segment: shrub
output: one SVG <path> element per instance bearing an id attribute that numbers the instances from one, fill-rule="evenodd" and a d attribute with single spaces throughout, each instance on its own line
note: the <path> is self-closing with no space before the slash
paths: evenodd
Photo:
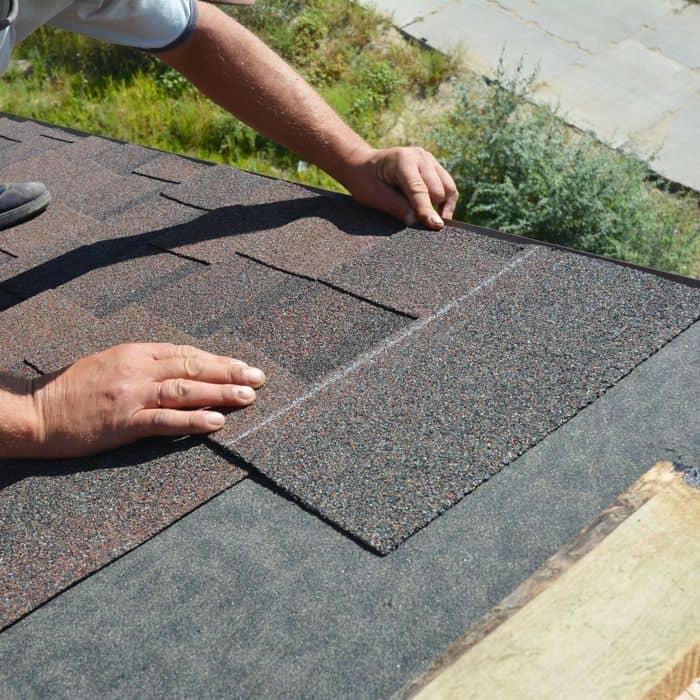
<path id="1" fill-rule="evenodd" d="M 575 134 L 565 128 L 552 109 L 530 105 L 525 99 L 535 79 L 535 75 L 524 75 L 521 63 L 509 76 L 500 64 L 496 82 L 481 94 L 463 88 L 459 95 L 456 109 L 435 136 L 446 166 L 454 176 L 462 197 L 457 216 L 478 224 L 648 265 L 689 272 L 691 260 L 699 254 L 700 228 L 696 199 L 690 197 L 670 198 L 646 181 L 650 171 L 640 159 L 612 151 L 587 137 Z"/>

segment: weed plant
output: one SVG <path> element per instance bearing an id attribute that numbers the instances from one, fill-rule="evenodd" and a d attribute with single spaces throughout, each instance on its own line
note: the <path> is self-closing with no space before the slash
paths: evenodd
<path id="1" fill-rule="evenodd" d="M 485 226 L 664 269 L 691 273 L 700 253 L 700 220 L 697 197 L 671 197 L 649 182 L 649 168 L 639 159 L 612 151 L 589 138 L 564 127 L 553 109 L 531 105 L 526 99 L 536 75 L 524 75 L 522 64 L 507 75 L 501 63 L 494 84 L 480 93 L 465 88 L 460 92 L 455 110 L 436 134 L 436 141 L 446 166 L 456 179 L 461 196 L 457 217 Z"/>

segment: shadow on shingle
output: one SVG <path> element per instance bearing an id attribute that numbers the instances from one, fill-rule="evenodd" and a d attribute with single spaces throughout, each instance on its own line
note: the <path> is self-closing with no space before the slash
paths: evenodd
<path id="1" fill-rule="evenodd" d="M 152 438 L 143 440 L 107 453 L 80 458 L 64 459 L 0 460 L 0 490 L 14 483 L 30 477 L 45 477 L 49 478 L 62 477 L 81 472 L 87 472 L 105 469 L 120 469 L 138 467 L 185 451 L 204 442 L 202 438 L 188 438 L 175 440 L 163 438 Z"/>
<path id="2" fill-rule="evenodd" d="M 363 217 L 354 226 L 352 214 L 355 209 L 344 204 L 342 199 L 334 206 L 329 206 L 329 202 L 336 203 L 333 198 L 318 197 L 304 200 L 292 200 L 248 206 L 233 206 L 202 213 L 199 217 L 190 221 L 161 228 L 148 228 L 158 223 L 145 221 L 144 230 L 121 236 L 118 228 L 98 228 L 94 235 L 95 239 L 106 232 L 110 237 L 104 240 L 94 240 L 8 277 L 1 283 L 4 288 L 25 299 L 68 283 L 97 269 L 128 260 L 158 255 L 165 250 L 206 262 L 217 251 L 220 258 L 225 258 L 237 249 L 234 236 L 254 235 L 270 228 L 279 228 L 299 219 L 314 214 L 317 218 L 321 216 L 349 235 L 361 236 L 386 234 L 397 229 L 396 223 L 391 230 L 382 215 Z M 197 255 L 197 246 L 214 241 L 216 245 L 205 258 Z M 227 240 L 232 243 L 234 251 L 230 250 Z"/>

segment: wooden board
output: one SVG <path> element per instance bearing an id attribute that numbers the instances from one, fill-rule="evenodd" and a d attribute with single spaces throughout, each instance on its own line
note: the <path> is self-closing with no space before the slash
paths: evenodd
<path id="1" fill-rule="evenodd" d="M 399 694 L 400 698 L 441 699 L 553 698 L 674 700 L 700 676 L 700 490 L 691 488 L 669 462 L 658 463 L 563 550 L 559 552 L 459 640 L 423 676 Z"/>

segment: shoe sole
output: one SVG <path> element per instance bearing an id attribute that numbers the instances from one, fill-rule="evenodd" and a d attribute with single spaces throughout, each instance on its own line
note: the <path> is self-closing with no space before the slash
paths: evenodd
<path id="1" fill-rule="evenodd" d="M 0 230 L 19 224 L 39 213 L 47 207 L 51 200 L 50 192 L 46 191 L 34 199 L 22 205 L 0 215 Z"/>

